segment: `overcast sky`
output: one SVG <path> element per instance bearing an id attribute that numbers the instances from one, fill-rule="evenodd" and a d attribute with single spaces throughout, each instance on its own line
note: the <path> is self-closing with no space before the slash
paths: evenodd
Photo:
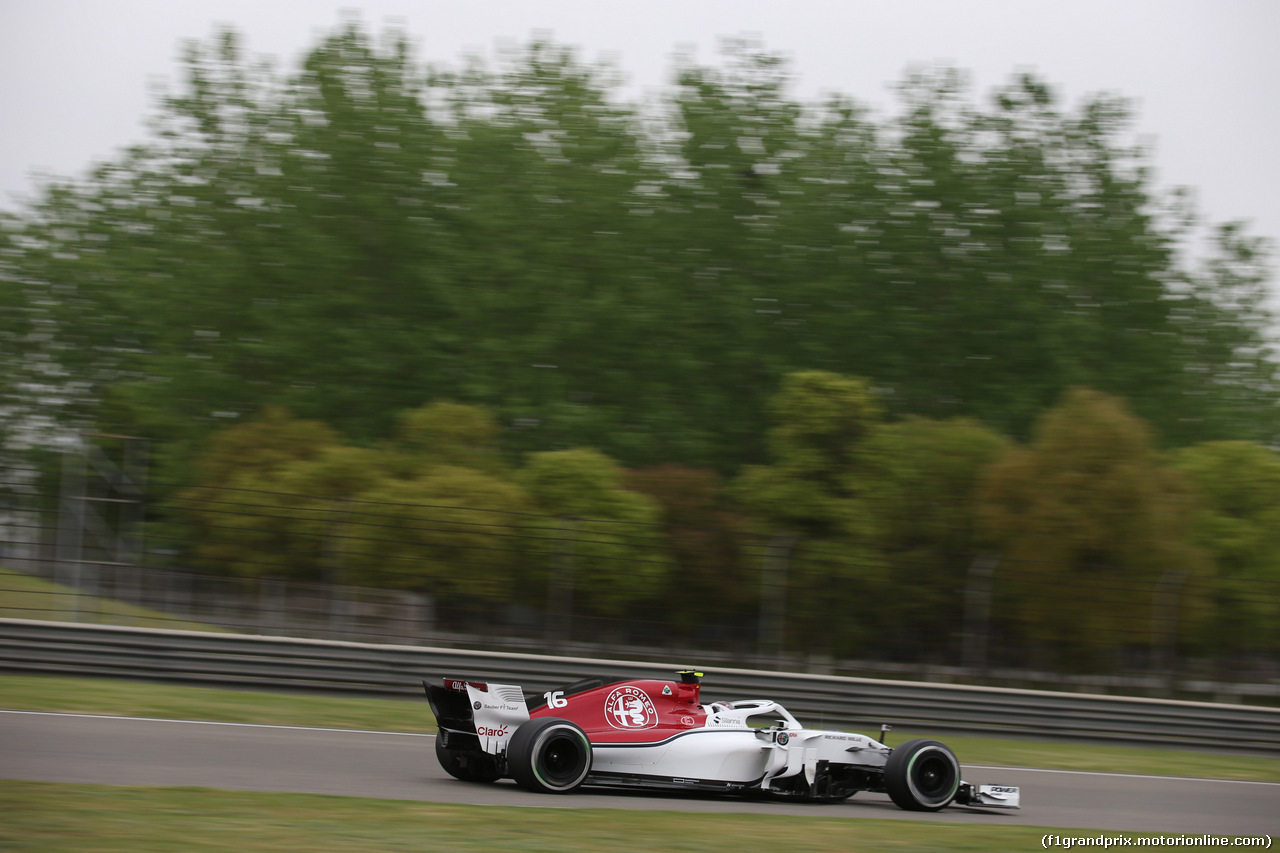
<path id="1" fill-rule="evenodd" d="M 1152 144 L 1157 187 L 1183 185 L 1195 188 L 1201 211 L 1211 220 L 1249 219 L 1252 232 L 1280 242 L 1280 48 L 1280 0 L 768 0 L 644 0 L 628 4 L 609 0 L 368 0 L 362 3 L 290 0 L 0 0 L 0 207 L 12 210 L 33 193 L 36 175 L 75 176 L 145 135 L 143 121 L 153 108 L 154 86 L 176 79 L 181 42 L 209 37 L 218 23 L 232 23 L 245 37 L 250 53 L 274 55 L 291 68 L 299 55 L 352 9 L 373 30 L 393 22 L 414 37 L 422 60 L 454 65 L 466 53 L 492 54 L 496 46 L 542 34 L 578 48 L 585 60 L 609 60 L 622 70 L 638 98 L 666 84 L 676 50 L 691 51 L 701 63 L 716 62 L 720 37 L 750 35 L 791 58 L 801 99 L 836 90 L 886 112 L 894 104 L 888 89 L 912 65 L 942 62 L 967 70 L 981 93 L 1001 83 L 1014 71 L 1033 69 L 1054 84 L 1070 103 L 1103 89 L 1134 99 L 1139 114 L 1134 139 Z"/>

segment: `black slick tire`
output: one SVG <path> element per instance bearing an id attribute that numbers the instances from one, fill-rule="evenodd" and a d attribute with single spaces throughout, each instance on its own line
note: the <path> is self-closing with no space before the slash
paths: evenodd
<path id="1" fill-rule="evenodd" d="M 941 742 L 925 739 L 914 739 L 894 748 L 885 764 L 884 779 L 885 789 L 894 803 L 904 810 L 919 811 L 937 811 L 951 804 L 959 790 L 961 779 L 960 766 L 954 753 Z"/>
<path id="2" fill-rule="evenodd" d="M 590 772 L 592 764 L 592 750 L 585 732 L 573 722 L 559 718 L 545 717 L 530 720 L 517 728 L 509 741 L 507 753 L 508 772 L 519 786 L 532 792 L 545 793 L 568 793 L 580 787 Z"/>

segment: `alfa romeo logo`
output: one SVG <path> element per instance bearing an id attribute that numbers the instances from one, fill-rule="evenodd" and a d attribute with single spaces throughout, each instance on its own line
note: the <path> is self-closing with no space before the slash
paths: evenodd
<path id="1" fill-rule="evenodd" d="M 657 726 L 657 713 L 652 701 L 641 689 L 631 686 L 622 686 L 612 691 L 608 696 L 605 703 L 605 715 L 610 725 L 620 729 L 643 729 Z"/>

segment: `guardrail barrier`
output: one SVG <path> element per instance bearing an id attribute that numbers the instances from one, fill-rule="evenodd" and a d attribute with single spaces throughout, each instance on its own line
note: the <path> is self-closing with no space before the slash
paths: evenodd
<path id="1" fill-rule="evenodd" d="M 199 632 L 116 626 L 0 619 L 0 672 L 118 678 L 197 685 L 410 698 L 422 695 L 420 680 L 449 674 L 516 683 L 531 692 L 543 692 L 592 674 L 663 678 L 698 661 L 645 662 Z M 708 666 L 703 696 L 707 701 L 758 698 L 777 699 L 808 726 L 872 731 L 884 723 L 905 728 L 1159 746 L 1215 748 L 1280 755 L 1280 708 L 902 681 L 787 672 L 770 672 Z"/>

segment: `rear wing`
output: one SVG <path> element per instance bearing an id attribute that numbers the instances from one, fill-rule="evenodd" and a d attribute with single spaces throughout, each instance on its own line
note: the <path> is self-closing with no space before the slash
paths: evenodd
<path id="1" fill-rule="evenodd" d="M 422 681 L 427 697 L 440 728 L 448 732 L 477 737 L 480 747 L 484 752 L 496 755 L 504 752 L 511 735 L 518 726 L 531 717 L 522 691 L 517 685 L 507 685 L 445 677 L 441 686 Z"/>

